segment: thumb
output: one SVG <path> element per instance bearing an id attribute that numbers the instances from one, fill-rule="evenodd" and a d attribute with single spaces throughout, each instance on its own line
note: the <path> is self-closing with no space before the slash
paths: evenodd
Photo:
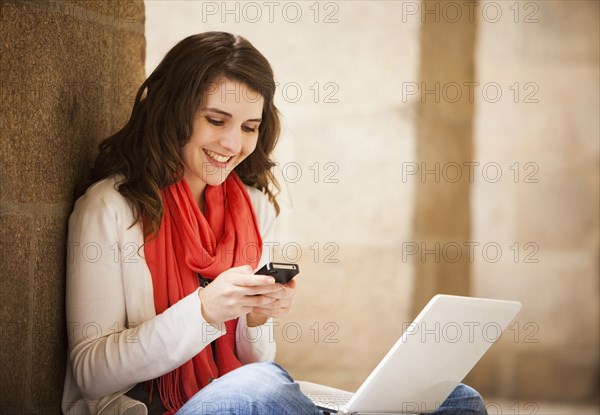
<path id="1" fill-rule="evenodd" d="M 247 265 L 243 265 L 233 268 L 232 269 L 238 272 L 246 274 L 252 274 L 253 272 L 253 268 L 249 265 L 245 264 Z"/>

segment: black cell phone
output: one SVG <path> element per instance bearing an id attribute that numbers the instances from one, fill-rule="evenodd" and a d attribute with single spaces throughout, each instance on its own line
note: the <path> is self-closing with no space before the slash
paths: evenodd
<path id="1" fill-rule="evenodd" d="M 255 275 L 264 275 L 273 276 L 278 283 L 284 284 L 288 282 L 295 276 L 300 272 L 298 264 L 284 263 L 278 263 L 272 262 L 264 265 L 262 268 L 255 272 Z"/>

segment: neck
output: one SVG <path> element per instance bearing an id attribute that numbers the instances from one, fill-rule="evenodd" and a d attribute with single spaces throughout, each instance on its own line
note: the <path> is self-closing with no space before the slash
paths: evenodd
<path id="1" fill-rule="evenodd" d="M 191 192 L 201 211 L 204 212 L 204 192 L 206 188 L 206 184 L 199 178 L 194 176 L 190 176 L 184 173 L 184 177 L 190 188 Z"/>

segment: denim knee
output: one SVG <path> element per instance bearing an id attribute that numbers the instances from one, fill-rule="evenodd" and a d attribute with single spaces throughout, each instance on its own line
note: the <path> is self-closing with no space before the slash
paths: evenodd
<path id="1" fill-rule="evenodd" d="M 313 413 L 318 414 L 318 410 L 310 400 L 300 392 L 299 387 L 282 367 L 272 362 L 264 362 L 245 365 L 213 382 L 193 397 L 179 412 L 185 415 L 197 414 L 208 415 L 226 414 L 239 415 L 252 415 L 273 414 L 300 415 Z"/>
<path id="2" fill-rule="evenodd" d="M 291 376 L 281 366 L 274 362 L 259 362 L 245 365 L 241 367 L 232 374 L 239 382 L 247 382 L 255 391 L 259 390 L 261 394 L 270 395 L 276 392 L 283 386 L 293 382 Z"/>
<path id="3" fill-rule="evenodd" d="M 463 384 L 459 384 L 446 399 L 441 405 L 432 415 L 487 415 L 487 410 L 480 394 L 475 389 Z"/>
<path id="4" fill-rule="evenodd" d="M 474 388 L 464 384 L 459 384 L 452 393 L 449 398 L 454 396 L 454 397 L 461 402 L 458 404 L 463 410 L 462 414 L 469 415 L 487 415 L 487 410 L 482 397 Z"/>
<path id="5" fill-rule="evenodd" d="M 318 415 L 319 411 L 306 396 L 302 394 L 298 385 L 294 381 L 287 371 L 278 364 L 274 362 L 260 362 L 246 365 L 239 369 L 237 375 L 245 376 L 245 371 L 250 377 L 248 384 L 250 394 L 248 407 L 252 407 L 253 410 L 247 413 L 265 414 L 301 415 L 314 413 Z M 260 385 L 253 383 L 251 379 L 260 379 Z"/>

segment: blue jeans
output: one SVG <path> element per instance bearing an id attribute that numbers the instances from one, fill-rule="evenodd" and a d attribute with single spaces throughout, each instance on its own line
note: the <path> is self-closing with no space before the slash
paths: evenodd
<path id="1" fill-rule="evenodd" d="M 222 377 L 211 383 L 196 394 L 178 411 L 176 415 L 321 415 L 322 413 L 306 396 L 302 394 L 299 387 L 285 370 L 274 362 L 248 364 Z M 488 415 L 481 397 L 473 388 L 460 384 L 434 414 L 439 415 Z"/>

